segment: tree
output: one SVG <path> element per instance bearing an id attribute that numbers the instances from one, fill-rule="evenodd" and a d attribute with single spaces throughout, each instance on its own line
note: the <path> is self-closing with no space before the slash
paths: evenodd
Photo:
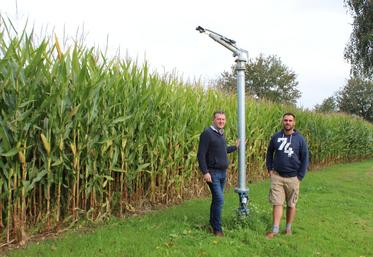
<path id="1" fill-rule="evenodd" d="M 301 92 L 297 88 L 298 83 L 296 80 L 296 74 L 281 62 L 280 57 L 274 56 L 264 57 L 261 55 L 254 60 L 249 59 L 245 69 L 246 93 L 256 98 L 266 99 L 275 102 L 295 104 L 297 99 L 301 96 Z M 231 72 L 223 72 L 220 79 L 218 81 L 218 86 L 224 90 L 231 91 L 236 89 L 236 79 L 234 69 L 233 67 Z"/>
<path id="2" fill-rule="evenodd" d="M 337 104 L 336 97 L 332 96 L 323 100 L 323 101 L 320 105 L 316 105 L 314 108 L 315 111 L 318 112 L 330 113 L 331 112 L 337 112 L 338 108 L 337 109 Z"/>
<path id="3" fill-rule="evenodd" d="M 338 106 L 341 111 L 357 115 L 373 123 L 373 81 L 365 79 L 354 77 L 349 79 L 346 85 L 343 89 L 338 92 L 337 97 Z"/>
<path id="4" fill-rule="evenodd" d="M 349 41 L 346 46 L 344 56 L 352 65 L 351 69 L 353 74 L 363 76 L 369 78 L 373 78 L 373 0 L 344 0 L 346 6 L 349 10 L 353 18 L 353 30 L 350 37 Z"/>

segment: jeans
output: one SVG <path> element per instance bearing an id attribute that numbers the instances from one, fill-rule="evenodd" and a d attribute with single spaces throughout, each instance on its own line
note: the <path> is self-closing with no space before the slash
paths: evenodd
<path id="1" fill-rule="evenodd" d="M 212 183 L 208 183 L 212 196 L 212 200 L 210 210 L 210 224 L 215 232 L 220 232 L 222 231 L 221 224 L 221 217 L 222 209 L 224 201 L 224 187 L 226 180 L 226 171 L 224 170 L 211 170 L 210 173 L 212 179 Z"/>

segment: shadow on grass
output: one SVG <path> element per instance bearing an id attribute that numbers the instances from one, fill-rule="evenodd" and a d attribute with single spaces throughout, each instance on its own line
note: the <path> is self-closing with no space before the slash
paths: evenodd
<path id="1" fill-rule="evenodd" d="M 272 214 L 268 210 L 264 210 L 262 206 L 251 203 L 248 207 L 250 213 L 246 216 L 240 216 L 235 210 L 230 213 L 228 213 L 222 217 L 222 222 L 223 230 L 233 236 L 236 233 L 241 234 L 246 233 L 260 235 L 264 235 L 266 231 L 270 230 L 272 226 Z M 196 215 L 194 211 L 190 216 L 188 214 L 184 214 L 184 225 L 189 227 L 199 233 L 204 234 L 211 234 L 212 230 L 208 222 L 207 216 L 203 215 Z M 182 217 L 178 217 L 180 223 L 180 218 Z"/>
<path id="2" fill-rule="evenodd" d="M 249 207 L 249 214 L 245 216 L 246 215 L 240 215 L 238 212 L 230 214 L 232 215 L 229 218 L 225 219 L 225 224 L 224 228 L 228 231 L 237 231 L 245 229 L 246 230 L 248 229 L 255 233 L 262 233 L 271 227 L 272 221 L 271 214 L 261 209 L 258 205 L 251 204 Z"/>
<path id="3" fill-rule="evenodd" d="M 271 229 L 272 223 L 272 215 L 269 211 L 263 210 L 255 204 L 251 204 L 249 207 L 249 214 L 246 216 L 239 215 L 238 212 L 234 211 L 230 214 L 223 216 L 222 224 L 224 231 L 234 234 L 234 232 L 243 232 L 241 231 L 249 232 L 253 234 L 264 234 L 266 231 Z M 200 232 L 205 233 L 211 233 L 212 231 L 210 226 L 204 216 L 193 217 L 189 217 L 188 222 L 187 222 L 190 227 Z"/>

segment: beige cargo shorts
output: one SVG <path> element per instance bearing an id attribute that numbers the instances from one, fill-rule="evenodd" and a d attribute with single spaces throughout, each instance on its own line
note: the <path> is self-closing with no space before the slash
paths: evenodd
<path id="1" fill-rule="evenodd" d="M 269 196 L 269 202 L 273 205 L 283 205 L 286 199 L 287 207 L 295 207 L 299 196 L 300 180 L 296 177 L 281 177 L 277 172 L 273 172 L 270 180 L 271 182 Z"/>

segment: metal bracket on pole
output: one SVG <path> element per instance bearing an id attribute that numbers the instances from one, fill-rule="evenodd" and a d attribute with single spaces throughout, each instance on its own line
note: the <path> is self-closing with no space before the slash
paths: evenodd
<path id="1" fill-rule="evenodd" d="M 201 33 L 207 33 L 212 39 L 225 47 L 233 53 L 233 57 L 236 57 L 236 65 L 235 69 L 237 74 L 237 90 L 238 112 L 238 134 L 240 143 L 238 160 L 239 164 L 238 171 L 239 171 L 238 182 L 238 187 L 234 189 L 239 194 L 239 203 L 238 214 L 246 216 L 249 212 L 247 205 L 249 201 L 248 192 L 249 191 L 246 187 L 246 157 L 245 150 L 246 146 L 245 119 L 245 69 L 246 63 L 248 59 L 248 53 L 246 50 L 238 48 L 235 41 L 210 30 L 198 26 L 196 29 Z"/>

